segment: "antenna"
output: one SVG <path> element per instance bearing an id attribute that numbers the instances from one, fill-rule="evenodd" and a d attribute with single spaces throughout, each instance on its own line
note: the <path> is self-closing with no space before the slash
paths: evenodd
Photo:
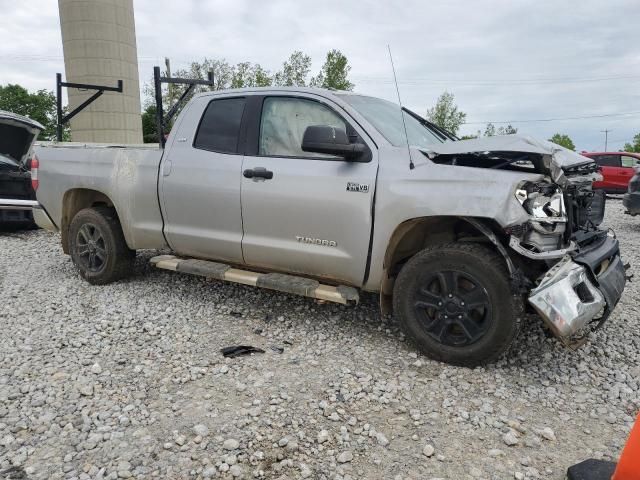
<path id="1" fill-rule="evenodd" d="M 394 81 L 396 89 L 398 100 L 401 110 L 401 115 L 404 131 L 406 141 L 407 149 L 409 156 L 409 163 L 410 169 L 414 169 L 415 167 L 412 159 L 410 146 L 408 136 L 402 103 L 399 90 L 395 69 L 391 52 L 390 46 L 388 44 L 388 51 L 394 77 Z"/>

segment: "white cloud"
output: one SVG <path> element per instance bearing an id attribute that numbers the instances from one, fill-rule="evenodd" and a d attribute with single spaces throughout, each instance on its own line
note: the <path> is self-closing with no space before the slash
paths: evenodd
<path id="1" fill-rule="evenodd" d="M 461 109 L 467 112 L 469 121 L 531 119 L 640 111 L 640 52 L 637 48 L 638 28 L 631 19 L 639 17 L 640 4 L 635 0 L 560 2 L 556 0 L 520 1 L 378 1 L 234 0 L 135 0 L 137 34 L 141 81 L 146 81 L 165 55 L 171 58 L 174 69 L 204 57 L 225 58 L 231 62 L 252 61 L 274 71 L 293 50 L 300 49 L 311 55 L 318 70 L 328 49 L 339 48 L 349 57 L 356 91 L 396 99 L 386 45 L 391 44 L 404 103 L 422 114 L 445 88 L 454 93 Z M 0 34 L 0 83 L 17 82 L 31 89 L 53 88 L 55 72 L 63 70 L 57 3 L 52 0 L 0 1 L 4 21 Z M 618 148 L 640 130 L 640 115 L 542 123 L 514 124 L 523 132 L 548 139 L 555 131 L 569 134 L 580 149 L 601 149 L 604 140 L 600 130 L 611 129 L 612 148 Z M 611 80 L 583 81 L 595 77 L 617 77 Z M 468 125 L 465 132 L 473 132 L 483 125 Z M 568 79 L 550 82 L 546 79 Z"/>

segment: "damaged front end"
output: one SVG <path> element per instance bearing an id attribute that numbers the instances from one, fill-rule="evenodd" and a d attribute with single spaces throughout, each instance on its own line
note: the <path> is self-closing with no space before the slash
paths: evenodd
<path id="1" fill-rule="evenodd" d="M 594 192 L 591 187 L 592 179 L 589 175 L 597 175 L 596 167 L 587 168 L 583 166 L 577 171 L 568 168 L 563 172 L 566 182 L 563 188 L 547 182 L 537 183 L 526 182 L 517 189 L 515 195 L 530 215 L 529 222 L 509 228 L 509 244 L 514 251 L 530 260 L 542 260 L 552 268 L 535 280 L 538 285 L 529 292 L 528 301 L 540 315 L 556 336 L 564 339 L 573 336 L 591 322 L 604 323 L 620 299 L 626 282 L 625 269 L 621 260 L 618 242 L 611 233 L 599 227 L 604 217 L 605 197 L 602 192 Z"/>
<path id="2" fill-rule="evenodd" d="M 626 283 L 626 269 L 620 257 L 619 244 L 614 235 L 600 227 L 604 217 L 605 201 L 604 192 L 592 190 L 592 182 L 601 178 L 596 164 L 589 159 L 549 142 L 541 142 L 526 137 L 510 136 L 457 142 L 451 142 L 437 152 L 427 152 L 434 163 L 483 168 L 491 168 L 542 174 L 538 180 L 524 181 L 517 185 L 512 197 L 527 213 L 527 222 L 504 226 L 505 241 L 517 255 L 512 255 L 529 284 L 524 289 L 529 303 L 538 313 L 556 336 L 566 341 L 592 323 L 603 324 L 619 301 Z"/>

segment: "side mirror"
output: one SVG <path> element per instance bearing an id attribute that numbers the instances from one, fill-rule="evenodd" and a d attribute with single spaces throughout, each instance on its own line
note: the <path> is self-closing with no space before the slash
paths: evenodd
<path id="1" fill-rule="evenodd" d="M 308 126 L 304 133 L 301 148 L 304 152 L 309 152 L 341 156 L 348 160 L 354 161 L 364 153 L 366 149 L 365 145 L 361 143 L 350 143 L 345 130 L 327 125 Z"/>

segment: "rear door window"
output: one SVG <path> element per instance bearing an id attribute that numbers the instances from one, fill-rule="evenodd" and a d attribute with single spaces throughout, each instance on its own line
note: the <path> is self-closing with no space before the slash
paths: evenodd
<path id="1" fill-rule="evenodd" d="M 241 153 L 239 147 L 240 127 L 242 120 L 246 100 L 243 98 L 226 98 L 211 101 L 207 107 L 202 117 L 193 145 L 196 148 L 222 153 L 234 154 Z"/>
<path id="2" fill-rule="evenodd" d="M 597 155 L 594 159 L 598 165 L 602 166 L 619 167 L 621 166 L 620 157 L 619 155 Z"/>
<path id="3" fill-rule="evenodd" d="M 626 155 L 621 155 L 621 163 L 622 167 L 632 167 L 636 166 L 639 162 L 639 160 L 635 157 L 630 156 Z"/>

